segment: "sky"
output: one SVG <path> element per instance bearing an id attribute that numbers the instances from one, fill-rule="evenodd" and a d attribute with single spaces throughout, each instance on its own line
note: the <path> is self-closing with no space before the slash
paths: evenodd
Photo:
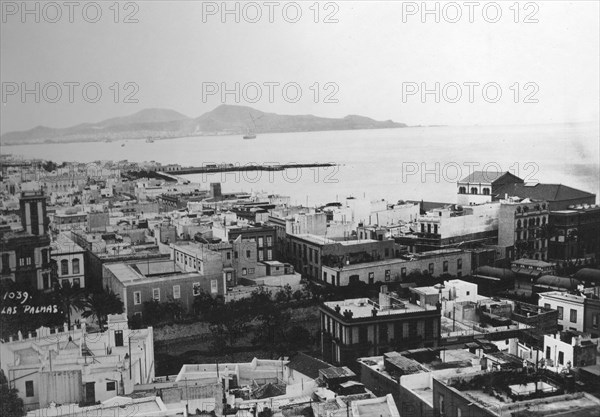
<path id="1" fill-rule="evenodd" d="M 483 125 L 597 122 L 600 114 L 599 1 L 472 2 L 406 2 L 402 1 L 270 2 L 121 1 L 75 2 L 71 9 L 62 2 L 1 1 L 0 44 L 0 79 L 2 83 L 1 133 L 39 126 L 64 127 L 131 114 L 146 108 L 168 108 L 194 118 L 224 103 L 246 105 L 268 112 L 339 117 L 354 114 L 415 125 Z"/>

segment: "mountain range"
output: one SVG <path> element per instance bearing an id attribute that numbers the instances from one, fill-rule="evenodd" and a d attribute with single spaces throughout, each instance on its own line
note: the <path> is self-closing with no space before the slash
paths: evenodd
<path id="1" fill-rule="evenodd" d="M 5 133 L 0 138 L 3 145 L 31 143 L 55 143 L 154 138 L 152 139 L 198 136 L 243 134 L 252 129 L 258 134 L 267 133 L 365 129 L 398 128 L 407 127 L 406 124 L 390 121 L 378 121 L 364 116 L 350 115 L 343 118 L 325 118 L 312 115 L 284 115 L 263 112 L 250 107 L 224 104 L 196 118 L 191 118 L 170 109 L 146 109 L 128 116 L 112 118 L 96 123 L 85 123 L 66 128 L 54 128 L 39 126 L 29 130 Z"/>

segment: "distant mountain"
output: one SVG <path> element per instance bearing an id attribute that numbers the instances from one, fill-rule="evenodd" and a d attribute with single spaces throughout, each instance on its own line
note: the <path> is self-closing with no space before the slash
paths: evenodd
<path id="1" fill-rule="evenodd" d="M 213 110 L 193 119 L 175 111 L 166 109 L 145 109 L 129 116 L 112 118 L 96 123 L 85 123 L 67 128 L 51 128 L 40 126 L 26 131 L 8 132 L 0 137 L 2 144 L 85 142 L 90 141 L 154 138 L 167 138 L 193 136 L 243 134 L 250 128 L 260 133 L 316 131 L 391 128 L 403 128 L 406 124 L 390 121 L 377 121 L 364 116 L 350 115 L 340 119 L 319 117 L 312 115 L 281 115 L 273 113 L 266 113 L 246 106 L 230 105 L 221 105 Z"/>

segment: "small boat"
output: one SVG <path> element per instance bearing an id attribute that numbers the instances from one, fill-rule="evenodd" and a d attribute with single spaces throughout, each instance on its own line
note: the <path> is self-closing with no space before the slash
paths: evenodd
<path id="1" fill-rule="evenodd" d="M 154 140 L 151 138 L 147 138 L 146 141 L 146 143 L 154 143 Z"/>
<path id="2" fill-rule="evenodd" d="M 121 143 L 121 147 L 124 147 L 125 146 L 124 142 L 122 145 Z"/>
<path id="3" fill-rule="evenodd" d="M 255 120 L 250 113 L 249 115 L 252 122 L 253 128 L 247 128 L 247 132 L 246 133 L 243 137 L 243 139 L 255 139 L 256 137 L 256 132 L 255 134 L 256 128 L 256 124 Z M 261 115 L 259 118 L 259 120 L 261 116 L 262 117 Z"/>
<path id="4" fill-rule="evenodd" d="M 246 134 L 246 135 L 243 136 L 243 139 L 254 139 L 256 138 L 256 134 L 253 132 L 249 130 L 248 130 Z"/>

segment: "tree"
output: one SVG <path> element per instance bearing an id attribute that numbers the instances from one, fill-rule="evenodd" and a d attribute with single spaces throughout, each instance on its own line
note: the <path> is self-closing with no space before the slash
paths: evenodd
<path id="1" fill-rule="evenodd" d="M 213 348 L 217 351 L 230 351 L 236 344 L 240 337 L 247 332 L 252 316 L 250 312 L 250 302 L 246 299 L 236 300 L 227 303 L 215 303 L 212 313 L 209 317 L 210 329 L 213 340 Z"/>
<path id="2" fill-rule="evenodd" d="M 63 313 L 68 325 L 69 331 L 71 328 L 71 310 L 80 311 L 86 306 L 86 299 L 84 291 L 80 288 L 71 284 L 70 281 L 65 280 L 62 285 L 57 282 L 54 285 L 54 292 L 57 302 Z"/>
<path id="3" fill-rule="evenodd" d="M 118 294 L 115 293 L 107 288 L 104 291 L 90 294 L 85 301 L 84 306 L 85 311 L 82 313 L 83 317 L 96 317 L 98 324 L 101 329 L 109 314 L 121 314 L 124 310 L 124 306 Z"/>
<path id="4" fill-rule="evenodd" d="M 10 387 L 6 378 L 3 370 L 0 370 L 0 416 L 7 417 L 20 417 L 25 415 L 24 404 L 22 399 L 18 395 L 18 390 Z"/>

